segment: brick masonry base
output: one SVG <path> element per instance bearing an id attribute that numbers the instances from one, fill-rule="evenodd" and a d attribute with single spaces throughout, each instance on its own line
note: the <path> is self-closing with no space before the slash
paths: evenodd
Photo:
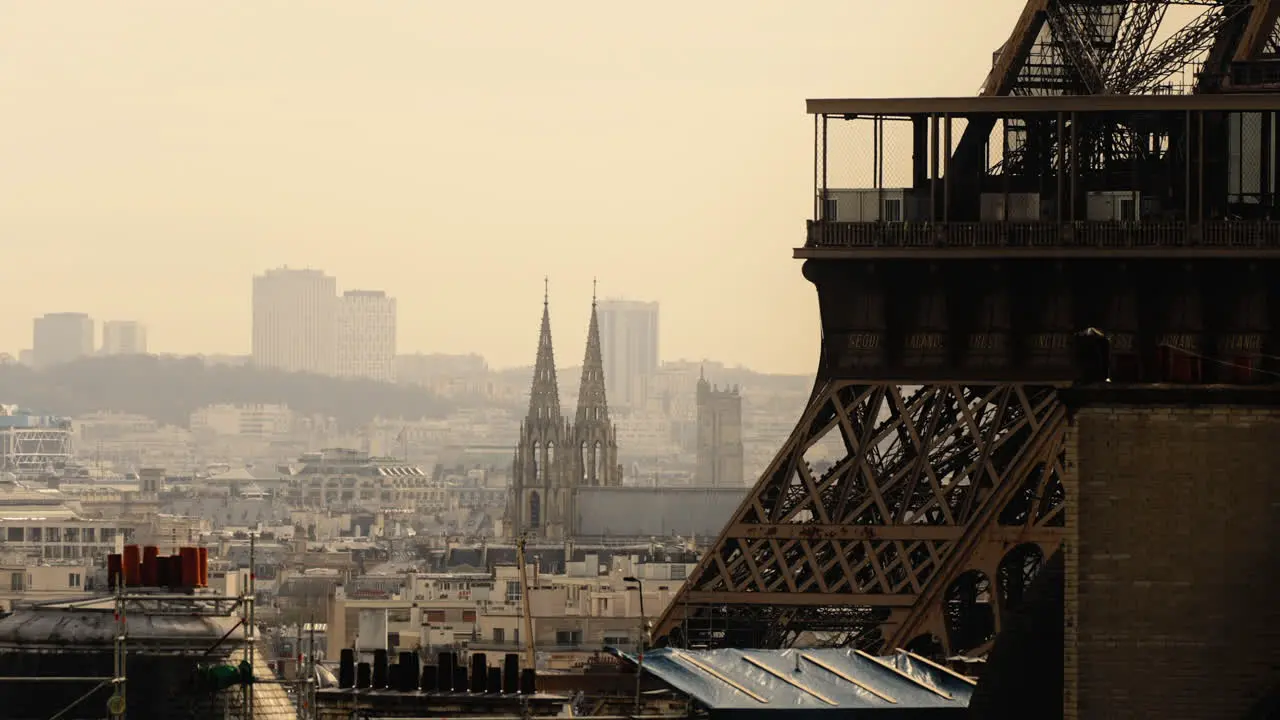
<path id="1" fill-rule="evenodd" d="M 1065 599 L 1064 716 L 1069 719 L 1160 717 L 1191 720 L 1241 717 L 1280 680 L 1280 409 L 1222 405 L 1128 407 L 1112 401 L 1096 401 L 1076 410 L 1067 438 L 1066 479 L 1069 536 L 1065 556 Z"/>

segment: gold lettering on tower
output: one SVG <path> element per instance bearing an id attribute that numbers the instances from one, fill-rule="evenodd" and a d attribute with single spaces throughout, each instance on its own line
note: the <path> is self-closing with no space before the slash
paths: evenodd
<path id="1" fill-rule="evenodd" d="M 841 367 L 849 370 L 861 368 L 869 368 L 878 366 L 883 363 L 882 353 L 883 337 L 881 333 L 863 332 L 846 333 L 843 350 L 839 350 L 840 346 L 834 339 L 831 348 L 840 353 L 836 361 Z"/>
<path id="2" fill-rule="evenodd" d="M 1223 340 L 1222 346 L 1224 351 L 1239 353 L 1258 353 L 1262 352 L 1263 338 L 1262 334 L 1235 334 L 1226 336 Z"/>
<path id="3" fill-rule="evenodd" d="M 1006 344 L 1006 335 L 999 333 L 976 333 L 969 336 L 969 346 L 970 350 L 979 351 L 1004 351 Z"/>
<path id="4" fill-rule="evenodd" d="M 1041 333 L 1033 337 L 1032 346 L 1033 350 L 1040 352 L 1058 352 L 1070 349 L 1070 335 L 1067 333 Z"/>
<path id="5" fill-rule="evenodd" d="M 941 333 L 916 333 L 909 335 L 906 341 L 906 349 L 914 351 L 939 351 L 945 349 L 945 335 Z"/>
<path id="6" fill-rule="evenodd" d="M 1191 334 L 1166 334 L 1160 338 L 1160 346 L 1167 347 L 1190 351 L 1199 351 L 1199 340 L 1198 336 Z"/>
<path id="7" fill-rule="evenodd" d="M 846 349 L 850 351 L 865 351 L 876 350 L 881 347 L 881 335 L 874 333 L 850 333 L 847 339 Z"/>

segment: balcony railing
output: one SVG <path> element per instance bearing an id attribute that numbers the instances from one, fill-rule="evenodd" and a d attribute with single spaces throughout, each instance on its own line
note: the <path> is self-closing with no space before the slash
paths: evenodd
<path id="1" fill-rule="evenodd" d="M 1247 94 L 1230 97 L 994 98 L 914 100 L 813 101 L 815 116 L 813 219 L 820 224 L 810 232 L 809 247 L 996 247 L 1175 248 L 1181 247 L 1260 248 L 1280 244 L 1280 194 L 1274 189 L 1280 166 L 1271 150 L 1273 109 L 1260 109 L 1275 100 Z"/>
<path id="2" fill-rule="evenodd" d="M 904 222 L 898 223 L 809 221 L 805 248 L 896 249 L 943 250 L 948 249 L 1033 249 L 1166 249 L 1195 248 L 1199 249 L 1280 250 L 1280 221 L 1222 221 L 1199 224 L 1156 222 L 1078 222 L 1070 223 L 966 222 L 950 223 Z"/>

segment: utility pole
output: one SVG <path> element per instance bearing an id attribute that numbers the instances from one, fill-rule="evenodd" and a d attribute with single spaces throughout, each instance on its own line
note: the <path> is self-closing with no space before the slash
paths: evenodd
<path id="1" fill-rule="evenodd" d="M 639 599 L 639 606 L 641 631 L 639 639 L 637 672 L 636 673 L 635 708 L 633 713 L 637 716 L 641 714 L 641 688 L 643 673 L 644 652 L 648 642 L 648 632 L 647 621 L 644 609 L 643 581 L 636 576 L 628 576 L 623 578 L 623 582 L 635 583 Z"/>
<path id="2" fill-rule="evenodd" d="M 116 581 L 114 644 L 113 642 L 114 687 L 113 694 L 108 700 L 107 706 L 113 720 L 121 720 L 125 717 L 126 705 L 127 657 L 127 618 L 124 597 L 125 589 L 123 571 Z"/>
<path id="3" fill-rule="evenodd" d="M 521 535 L 517 541 L 517 558 L 521 591 L 522 616 L 525 632 L 526 666 L 530 668 L 536 668 L 536 648 L 534 640 L 532 617 L 530 602 L 525 550 L 526 544 L 526 535 Z"/>
<path id="4" fill-rule="evenodd" d="M 248 591 L 247 595 L 242 595 L 242 601 L 245 614 L 245 643 L 244 662 L 248 664 L 250 676 L 243 686 L 244 717 L 251 718 L 254 714 L 254 679 L 252 675 L 254 665 L 256 636 L 255 600 L 256 588 L 256 542 L 257 532 L 252 530 L 249 534 L 250 545 L 249 550 L 249 564 Z"/>
<path id="5" fill-rule="evenodd" d="M 306 688 L 308 697 L 307 704 L 308 714 L 304 717 L 316 717 L 317 711 L 315 707 L 317 685 L 315 647 L 315 633 L 316 623 L 314 612 L 309 630 L 308 651 L 308 679 Z"/>

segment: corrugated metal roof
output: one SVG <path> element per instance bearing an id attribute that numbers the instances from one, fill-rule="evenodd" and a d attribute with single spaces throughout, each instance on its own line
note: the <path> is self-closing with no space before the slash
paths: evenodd
<path id="1" fill-rule="evenodd" d="M 748 650 L 730 649 L 695 651 L 661 648 L 644 653 L 643 669 L 712 710 L 818 710 L 962 709 L 968 706 L 974 686 L 972 681 L 921 658 L 901 652 L 887 657 L 876 657 L 851 649 Z M 635 656 L 623 656 L 635 663 Z"/>

